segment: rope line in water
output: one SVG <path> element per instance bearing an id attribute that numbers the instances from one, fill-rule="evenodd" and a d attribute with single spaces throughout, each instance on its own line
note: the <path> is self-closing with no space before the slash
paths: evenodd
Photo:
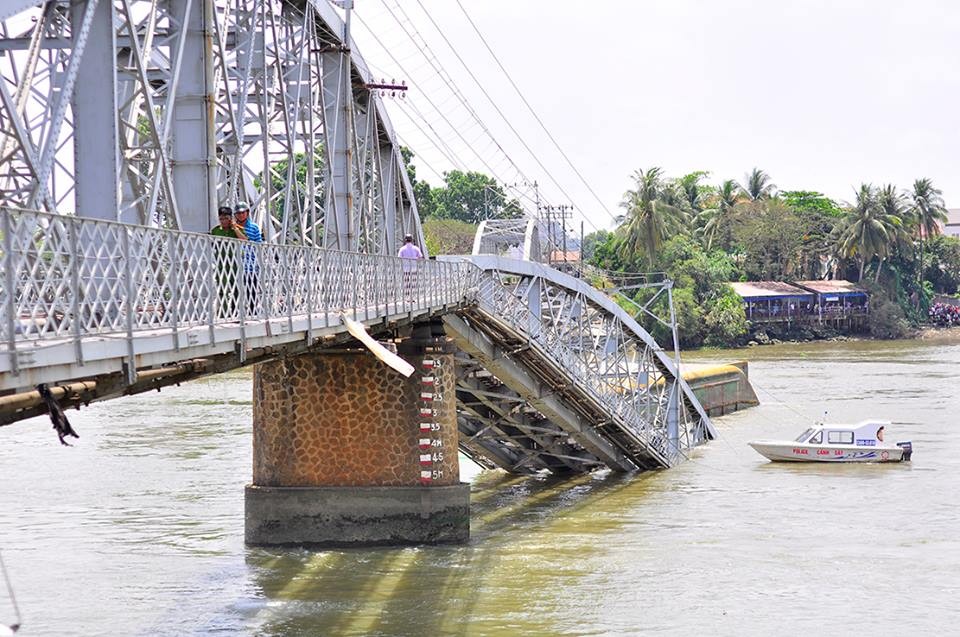
<path id="1" fill-rule="evenodd" d="M 8 627 L 4 626 L 6 628 L 10 631 L 9 635 L 17 632 L 22 623 L 19 609 L 11 582 L 9 576 L 8 572 L 2 557 L 2 553 L 0 553 L 0 570 L 3 574 L 7 589 L 14 611 L 16 619 L 16 622 Z"/>

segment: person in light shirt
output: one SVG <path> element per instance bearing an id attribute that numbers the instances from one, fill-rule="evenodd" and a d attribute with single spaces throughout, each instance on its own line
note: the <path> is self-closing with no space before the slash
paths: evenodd
<path id="1" fill-rule="evenodd" d="M 407 234 L 404 238 L 404 244 L 399 250 L 398 255 L 402 260 L 403 277 L 405 296 L 410 300 L 415 282 L 417 267 L 417 261 L 424 258 L 423 254 L 419 247 L 413 243 L 413 235 Z"/>

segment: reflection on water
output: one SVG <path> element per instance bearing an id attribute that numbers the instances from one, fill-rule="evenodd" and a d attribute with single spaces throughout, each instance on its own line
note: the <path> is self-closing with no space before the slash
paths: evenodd
<path id="1" fill-rule="evenodd" d="M 250 390 L 248 373 L 240 372 L 97 406 L 70 415 L 82 438 L 74 449 L 60 448 L 46 421 L 36 420 L 0 430 L 3 483 L 0 540 L 24 615 L 24 635 L 483 635 L 730 634 L 917 634 L 947 631 L 958 619 L 960 528 L 956 506 L 960 477 L 960 448 L 955 433 L 960 345 L 942 342 L 788 344 L 739 352 L 697 353 L 697 360 L 748 358 L 762 406 L 716 420 L 723 438 L 694 453 L 693 460 L 672 471 L 635 476 L 600 473 L 563 479 L 486 472 L 472 477 L 472 540 L 467 546 L 319 551 L 247 549 L 243 544 L 243 487 L 250 475 Z M 750 438 L 793 437 L 826 411 L 833 422 L 870 417 L 891 420 L 890 437 L 914 441 L 914 462 L 894 465 L 770 464 L 745 445 Z M 0 592 L 0 623 L 13 615 L 8 599 Z"/>

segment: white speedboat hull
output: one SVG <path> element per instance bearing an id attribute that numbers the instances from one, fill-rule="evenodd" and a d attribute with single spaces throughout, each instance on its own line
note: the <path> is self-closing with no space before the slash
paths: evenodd
<path id="1" fill-rule="evenodd" d="M 756 451 L 770 460 L 780 462 L 897 462 L 904 461 L 904 448 L 897 446 L 886 445 L 870 446 L 842 445 L 831 444 L 827 445 L 814 445 L 789 441 L 756 441 L 749 443 Z"/>

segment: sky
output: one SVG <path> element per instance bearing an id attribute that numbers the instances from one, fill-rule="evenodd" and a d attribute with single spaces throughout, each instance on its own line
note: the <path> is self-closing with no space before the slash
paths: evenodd
<path id="1" fill-rule="evenodd" d="M 709 171 L 711 184 L 730 178 L 740 181 L 755 166 L 766 171 L 780 190 L 817 190 L 841 201 L 850 199 L 861 182 L 909 187 L 917 177 L 931 177 L 950 207 L 960 207 L 957 108 L 960 85 L 957 63 L 960 3 L 931 0 L 806 0 L 791 2 L 761 0 L 425 0 L 356 0 L 351 31 L 367 64 L 377 76 L 409 84 L 405 99 L 386 97 L 387 109 L 403 143 L 415 150 L 418 176 L 438 186 L 443 172 L 457 167 L 493 174 L 524 201 L 532 201 L 534 189 L 521 183 L 536 181 L 543 203 L 571 205 L 588 220 L 586 230 L 611 227 L 634 170 L 659 166 L 671 177 L 698 170 Z M 575 172 L 525 105 L 465 17 L 469 15 L 543 125 L 575 167 Z"/>

